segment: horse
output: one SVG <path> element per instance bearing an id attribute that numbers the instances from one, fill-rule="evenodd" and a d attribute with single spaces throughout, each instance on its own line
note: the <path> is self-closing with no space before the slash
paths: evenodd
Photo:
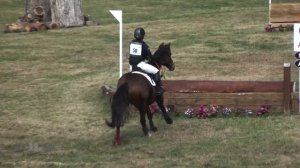
<path id="1" fill-rule="evenodd" d="M 118 80 L 117 89 L 112 99 L 111 106 L 111 111 L 112 115 L 111 118 L 111 122 L 106 120 L 106 123 L 109 127 L 114 128 L 116 127 L 116 133 L 115 138 L 113 144 L 118 145 L 123 144 L 120 135 L 120 127 L 124 125 L 124 119 L 128 111 L 128 107 L 130 104 L 134 106 L 138 109 L 140 116 L 140 122 L 142 126 L 142 130 L 145 136 L 149 136 L 151 135 L 147 126 L 146 121 L 146 113 L 148 118 L 151 131 L 156 132 L 157 128 L 154 124 L 152 120 L 153 115 L 149 109 L 149 105 L 156 101 L 158 105 L 167 124 L 172 124 L 173 122 L 172 118 L 168 114 L 165 108 L 163 95 L 157 95 L 154 88 L 149 81 L 144 75 L 137 73 L 128 72 L 121 76 L 122 77 Z M 172 60 L 171 55 L 170 43 L 165 44 L 161 43 L 158 48 L 153 55 L 153 57 L 148 63 L 156 67 L 161 71 L 161 66 L 165 66 L 171 71 L 175 71 L 175 65 Z"/>

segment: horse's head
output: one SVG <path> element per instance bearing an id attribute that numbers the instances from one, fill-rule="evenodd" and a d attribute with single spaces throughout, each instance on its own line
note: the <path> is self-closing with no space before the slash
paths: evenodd
<path id="1" fill-rule="evenodd" d="M 170 71 L 174 71 L 175 69 L 175 65 L 172 59 L 171 54 L 172 56 L 170 45 L 170 43 L 164 44 L 165 43 L 161 43 L 159 47 L 155 53 L 154 54 L 155 61 L 159 64 L 162 65 L 166 66 Z"/>

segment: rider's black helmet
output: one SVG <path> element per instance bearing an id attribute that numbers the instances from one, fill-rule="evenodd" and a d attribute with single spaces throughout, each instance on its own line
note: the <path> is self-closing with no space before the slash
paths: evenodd
<path id="1" fill-rule="evenodd" d="M 144 38 L 145 34 L 145 30 L 143 28 L 139 27 L 140 28 L 136 28 L 134 32 L 134 38 L 136 38 L 138 40 L 142 40 Z"/>

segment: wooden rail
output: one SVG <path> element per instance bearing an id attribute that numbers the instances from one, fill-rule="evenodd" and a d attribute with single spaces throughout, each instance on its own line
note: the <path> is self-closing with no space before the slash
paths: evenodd
<path id="1" fill-rule="evenodd" d="M 284 90 L 284 83 L 281 81 L 211 81 L 191 80 L 167 80 L 163 81 L 164 88 L 165 88 L 167 92 L 204 92 L 202 93 L 209 92 L 225 93 L 252 92 L 283 92 Z M 289 88 L 291 92 L 292 90 L 293 82 L 292 84 L 290 81 L 289 85 L 291 86 Z"/>
<path id="2" fill-rule="evenodd" d="M 273 3 L 275 4 L 271 4 L 270 18 L 270 22 L 273 23 L 295 23 L 300 22 L 300 3 Z"/>
<path id="3" fill-rule="evenodd" d="M 269 23 L 267 27 L 264 29 L 268 32 L 272 32 L 277 30 L 282 31 L 289 30 L 293 30 L 293 24 L 296 23 L 300 23 L 300 3 L 272 3 L 269 10 L 270 10 Z"/>

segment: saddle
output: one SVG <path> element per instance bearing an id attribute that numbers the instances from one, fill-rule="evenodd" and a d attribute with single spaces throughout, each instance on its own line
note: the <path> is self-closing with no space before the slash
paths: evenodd
<path id="1" fill-rule="evenodd" d="M 150 74 L 146 72 L 140 68 L 136 66 L 133 66 L 132 69 L 131 73 L 134 73 L 142 75 L 147 78 L 149 82 L 150 82 L 152 86 L 156 86 L 155 79 L 154 80 L 154 75 Z"/>
<path id="2" fill-rule="evenodd" d="M 151 74 L 150 74 L 146 72 L 140 68 L 136 66 L 133 66 L 132 68 L 132 72 L 130 73 L 137 73 L 142 75 L 146 77 L 151 84 L 155 89 L 156 95 L 160 96 L 164 94 L 163 93 L 166 91 L 158 84 L 157 86 L 156 82 L 157 82 L 155 78 L 155 75 Z"/>

